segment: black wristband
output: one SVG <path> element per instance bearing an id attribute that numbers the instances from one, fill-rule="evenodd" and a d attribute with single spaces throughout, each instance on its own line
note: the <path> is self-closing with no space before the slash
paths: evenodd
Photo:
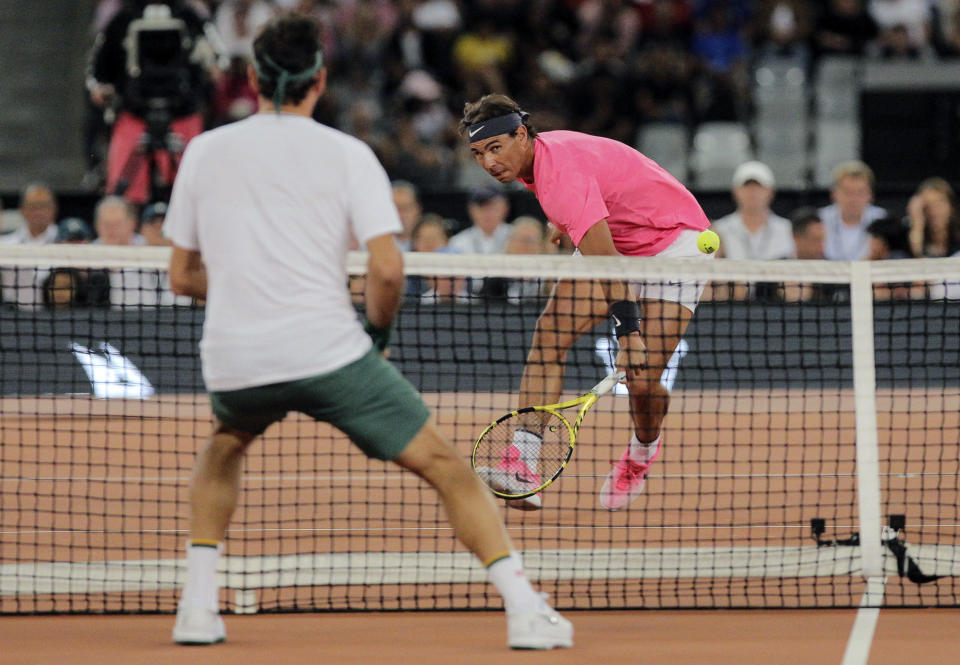
<path id="1" fill-rule="evenodd" d="M 364 330 L 370 337 L 375 347 L 381 352 L 385 351 L 389 343 L 393 328 L 392 323 L 382 329 L 375 326 L 368 319 L 364 319 Z"/>
<path id="2" fill-rule="evenodd" d="M 635 301 L 623 300 L 612 304 L 609 309 L 609 314 L 614 319 L 615 335 L 618 338 L 633 332 L 639 331 L 640 310 L 638 305 Z"/>

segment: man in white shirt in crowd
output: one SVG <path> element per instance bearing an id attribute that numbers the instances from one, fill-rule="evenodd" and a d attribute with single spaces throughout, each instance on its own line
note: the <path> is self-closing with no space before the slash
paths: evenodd
<path id="1" fill-rule="evenodd" d="M 755 160 L 740 165 L 734 172 L 732 194 L 737 206 L 735 211 L 715 221 L 711 227 L 721 237 L 720 250 L 722 257 L 734 259 L 771 260 L 792 258 L 795 253 L 791 222 L 775 214 L 770 207 L 775 195 L 775 181 L 773 171 L 765 164 Z"/>
<path id="2" fill-rule="evenodd" d="M 449 246 L 452 251 L 465 254 L 500 254 L 505 252 L 507 243 L 511 234 L 511 228 L 507 222 L 509 211 L 509 203 L 505 194 L 502 190 L 487 186 L 474 190 L 469 197 L 467 208 L 472 225 L 468 228 L 456 234 L 450 239 Z"/>
<path id="3" fill-rule="evenodd" d="M 732 195 L 737 207 L 734 212 L 715 221 L 711 227 L 721 237 L 720 256 L 732 259 L 765 260 L 790 259 L 796 254 L 790 221 L 775 214 L 770 207 L 775 195 L 775 179 L 772 170 L 764 163 L 757 161 L 749 161 L 742 164 L 735 170 L 732 183 Z M 735 299 L 763 295 L 743 284 L 729 284 L 732 291 L 729 296 Z M 726 285 L 719 283 L 713 283 L 713 297 L 720 297 Z"/>
<path id="4" fill-rule="evenodd" d="M 54 193 L 48 186 L 38 183 L 30 183 L 24 188 L 21 195 L 20 212 L 25 223 L 15 230 L 0 237 L 0 243 L 15 245 L 42 245 L 51 244 L 56 241 L 57 231 L 56 219 L 58 208 Z M 2 268 L 0 275 L 2 283 L 2 301 L 22 308 L 31 309 L 42 303 L 42 284 L 48 273 L 45 269 L 29 267 Z"/>
<path id="5" fill-rule="evenodd" d="M 868 165 L 857 159 L 839 164 L 834 170 L 831 197 L 833 203 L 819 210 L 825 233 L 824 255 L 826 259 L 851 261 L 867 259 L 870 248 L 870 239 L 866 229 L 874 221 L 886 217 L 887 213 L 883 208 L 872 205 L 873 198 L 874 174 Z"/>

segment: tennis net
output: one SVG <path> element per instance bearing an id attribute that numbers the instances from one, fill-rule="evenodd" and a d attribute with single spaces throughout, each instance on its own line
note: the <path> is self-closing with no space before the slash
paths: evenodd
<path id="1" fill-rule="evenodd" d="M 865 263 L 594 259 L 548 256 L 472 256 L 407 254 L 409 284 L 390 358 L 423 394 L 441 429 L 467 457 L 482 427 L 517 405 L 520 378 L 546 297 L 558 277 L 576 284 L 576 310 L 600 313 L 565 355 L 564 397 L 579 395 L 612 370 L 617 345 L 593 279 L 660 280 L 684 292 L 676 276 L 710 285 L 660 381 L 673 393 L 663 428 L 665 444 L 640 496 L 625 510 L 610 513 L 598 504 L 599 487 L 631 436 L 629 399 L 621 389 L 603 398 L 587 416 L 566 472 L 544 492 L 541 512 L 502 511 L 531 576 L 559 608 L 845 607 L 860 605 L 869 580 L 887 580 L 885 592 L 866 599 L 869 604 L 888 606 L 957 606 L 960 566 L 960 259 Z M 173 612 L 183 578 L 182 553 L 188 530 L 187 488 L 194 455 L 212 427 L 197 355 L 204 308 L 168 293 L 163 248 L 0 247 L 5 302 L 0 309 L 0 613 Z M 479 564 L 457 543 L 432 491 L 413 475 L 365 457 L 330 427 L 293 414 L 253 444 L 246 463 L 240 507 L 230 528 L 221 567 L 222 605 L 228 612 L 485 608 L 500 606 Z M 576 322 L 562 315 L 541 321 L 545 349 L 569 332 Z M 350 256 L 351 289 L 362 289 L 364 256 Z M 532 360 L 532 367 L 550 368 L 549 353 Z M 647 343 L 657 349 L 648 306 Z"/>

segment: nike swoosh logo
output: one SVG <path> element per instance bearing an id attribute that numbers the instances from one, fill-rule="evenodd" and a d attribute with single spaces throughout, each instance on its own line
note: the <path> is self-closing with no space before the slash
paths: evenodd
<path id="1" fill-rule="evenodd" d="M 531 478 L 520 472 L 515 472 L 514 476 L 518 481 L 524 484 L 531 484 L 535 481 Z"/>
<path id="2" fill-rule="evenodd" d="M 610 315 L 613 319 L 615 326 L 618 327 L 621 325 L 621 321 L 614 315 Z"/>
<path id="3" fill-rule="evenodd" d="M 471 137 L 471 138 L 485 127 L 485 125 L 481 125 L 481 126 L 472 131 L 468 130 L 469 137 Z"/>

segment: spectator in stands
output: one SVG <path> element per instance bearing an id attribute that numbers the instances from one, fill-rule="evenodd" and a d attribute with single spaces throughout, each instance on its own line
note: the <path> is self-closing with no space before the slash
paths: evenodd
<path id="1" fill-rule="evenodd" d="M 909 242 L 912 255 L 919 257 L 936 257 L 951 256 L 960 252 L 960 212 L 955 191 L 947 181 L 938 177 L 932 177 L 921 182 L 916 192 L 909 201 L 907 208 L 907 220 L 909 231 Z"/>
<path id="2" fill-rule="evenodd" d="M 130 203 L 118 196 L 109 195 L 101 199 L 96 206 L 94 223 L 97 235 L 96 244 L 118 246 L 145 245 L 146 241 L 142 236 L 136 233 L 136 218 Z"/>
<path id="3" fill-rule="evenodd" d="M 888 260 L 913 258 L 913 253 L 911 249 L 909 235 L 910 230 L 901 220 L 894 217 L 890 216 L 873 221 L 868 225 L 866 230 L 869 237 L 869 251 L 866 259 L 871 261 L 878 260 Z"/>
<path id="4" fill-rule="evenodd" d="M 253 54 L 253 40 L 260 28 L 272 18 L 275 12 L 274 6 L 266 0 L 225 0 L 218 4 L 214 16 L 214 22 L 224 44 L 226 55 L 231 57 L 238 56 L 245 61 L 249 62 Z"/>
<path id="5" fill-rule="evenodd" d="M 694 117 L 694 103 L 692 69 L 689 55 L 683 50 L 668 44 L 656 44 L 639 56 L 633 75 L 634 80 L 629 87 L 633 92 L 633 103 L 642 122 L 673 122 L 685 124 L 693 123 Z"/>
<path id="6" fill-rule="evenodd" d="M 867 259 L 873 261 L 903 259 L 913 258 L 909 237 L 909 227 L 896 217 L 890 216 L 876 220 L 868 225 L 867 230 L 870 250 Z M 906 299 L 913 297 L 923 297 L 926 289 L 920 284 L 905 282 L 897 283 L 874 283 L 873 288 L 874 300 Z"/>
<path id="7" fill-rule="evenodd" d="M 235 55 L 230 58 L 228 66 L 216 82 L 212 103 L 213 125 L 217 126 L 242 119 L 257 111 L 257 96 L 250 84 L 247 69 L 249 65 L 248 60 L 241 56 Z"/>
<path id="8" fill-rule="evenodd" d="M 507 243 L 506 253 L 515 255 L 542 254 L 547 251 L 548 244 L 545 233 L 545 226 L 538 218 L 530 216 L 519 216 L 511 224 L 511 233 Z M 506 300 L 512 304 L 519 304 L 524 301 L 537 298 L 546 295 L 545 288 L 550 288 L 542 279 L 524 279 L 518 278 L 509 281 L 506 288 Z"/>
<path id="9" fill-rule="evenodd" d="M 402 251 L 410 251 L 412 247 L 412 236 L 413 230 L 422 219 L 423 213 L 416 186 L 406 181 L 394 181 L 392 185 L 393 200 L 404 229 L 397 237 L 397 243 Z"/>
<path id="10" fill-rule="evenodd" d="M 3 236 L 2 242 L 9 244 L 19 244 L 42 245 L 55 242 L 57 230 L 56 221 L 58 208 L 56 198 L 52 190 L 46 185 L 39 183 L 30 183 L 22 190 L 19 210 L 24 221 L 24 225 L 12 232 Z"/>
<path id="11" fill-rule="evenodd" d="M 191 299 L 187 297 L 175 297 L 169 287 L 169 280 L 165 271 L 141 268 L 122 268 L 105 271 L 90 271 L 90 279 L 92 285 L 106 273 L 109 283 L 103 290 L 108 294 L 105 298 L 113 308 L 122 309 L 130 307 L 151 307 L 176 304 L 191 305 Z M 94 244 L 114 246 L 143 246 L 147 244 L 146 238 L 136 232 L 137 220 L 131 205 L 119 196 L 105 196 L 97 205 L 95 212 L 95 227 L 98 237 Z M 150 225 L 154 224 L 159 211 L 154 207 L 149 207 L 144 211 L 151 216 Z M 162 232 L 162 221 L 159 229 L 151 229 L 147 232 L 155 235 Z"/>
<path id="12" fill-rule="evenodd" d="M 503 190 L 488 186 L 475 189 L 469 196 L 467 210 L 472 225 L 451 238 L 450 247 L 457 252 L 467 254 L 497 254 L 504 253 L 511 230 L 506 222 L 509 212 L 509 203 Z"/>
<path id="13" fill-rule="evenodd" d="M 5 211 L 1 197 L 0 200 L 0 237 L 13 232 L 22 227 L 24 223 L 19 213 L 14 211 Z"/>
<path id="14" fill-rule="evenodd" d="M 726 2 L 715 0 L 704 4 L 705 8 L 695 23 L 695 33 L 690 45 L 692 53 L 699 58 L 703 65 L 702 87 L 704 94 L 699 112 L 701 120 L 715 120 L 722 121 L 737 120 L 744 114 L 746 103 L 746 72 L 749 54 L 749 49 L 745 39 L 742 21 L 747 17 L 738 15 L 737 8 Z"/>
<path id="15" fill-rule="evenodd" d="M 795 258 L 802 260 L 824 260 L 824 245 L 825 233 L 823 224 L 816 209 L 812 207 L 803 207 L 793 212 L 790 216 L 795 249 Z"/>
<path id="16" fill-rule="evenodd" d="M 880 37 L 881 43 L 887 39 L 892 31 L 902 31 L 906 46 L 917 51 L 928 48 L 931 40 L 932 10 L 931 0 L 871 0 L 868 4 L 868 10 L 880 29 Z"/>
<path id="17" fill-rule="evenodd" d="M 55 241 L 56 243 L 71 244 L 89 244 L 94 240 L 95 236 L 93 231 L 87 222 L 80 218 L 76 217 L 70 217 L 59 222 Z"/>
<path id="18" fill-rule="evenodd" d="M 760 57 L 771 57 L 791 60 L 804 65 L 809 62 L 810 55 L 808 43 L 813 19 L 809 3 L 803 0 L 765 0 L 759 4 L 756 26 L 755 42 L 758 48 Z"/>
<path id="19" fill-rule="evenodd" d="M 12 232 L 0 237 L 0 243 L 14 245 L 45 245 L 55 242 L 57 231 L 56 221 L 57 205 L 56 199 L 51 189 L 45 185 L 38 183 L 33 183 L 26 186 L 21 193 L 20 212 L 25 224 Z M 28 267 L 8 267 L 0 269 L 0 290 L 2 301 L 20 308 L 31 309 L 41 304 L 43 295 L 42 285 L 48 274 L 47 269 Z"/>
<path id="20" fill-rule="evenodd" d="M 813 40 L 818 53 L 840 55 L 861 56 L 865 53 L 868 43 L 875 39 L 879 31 L 878 26 L 864 5 L 863 0 L 828 0 L 825 7 L 820 13 L 815 25 Z"/>
<path id="21" fill-rule="evenodd" d="M 456 65 L 464 95 L 469 98 L 488 90 L 507 90 L 506 72 L 514 57 L 515 50 L 512 36 L 503 29 L 509 26 L 498 25 L 491 16 L 480 14 L 466 32 L 455 41 L 451 55 Z"/>
<path id="22" fill-rule="evenodd" d="M 943 57 L 954 58 L 960 56 L 960 3 L 954 2 L 952 8 L 941 4 L 941 11 L 938 24 L 939 29 L 934 32 L 933 41 L 938 54 Z"/>
<path id="23" fill-rule="evenodd" d="M 732 194 L 737 206 L 736 211 L 715 221 L 711 227 L 721 237 L 720 256 L 733 259 L 772 260 L 792 258 L 795 254 L 791 222 L 773 213 L 770 207 L 775 195 L 775 180 L 772 170 L 763 162 L 751 161 L 739 165 L 734 174 Z"/>
<path id="24" fill-rule="evenodd" d="M 795 251 L 790 221 L 774 214 L 770 207 L 775 195 L 775 179 L 772 171 L 765 163 L 750 160 L 738 166 L 734 173 L 732 195 L 738 207 L 734 212 L 715 221 L 711 226 L 721 239 L 719 256 L 732 259 L 775 260 L 793 258 Z M 713 299 L 731 299 L 739 300 L 750 298 L 768 299 L 773 298 L 776 287 L 766 284 L 749 285 L 741 283 L 725 283 L 714 282 L 710 294 Z"/>
<path id="25" fill-rule="evenodd" d="M 44 306 L 49 309 L 60 309 L 71 306 L 109 307 L 110 280 L 108 271 L 76 268 L 70 267 L 69 286 L 73 294 L 68 303 L 64 291 L 55 292 L 55 289 L 65 289 L 68 277 L 51 275 L 44 281 L 43 300 Z M 56 243 L 75 244 L 89 244 L 95 239 L 95 235 L 89 224 L 81 218 L 71 217 L 63 220 L 58 224 Z"/>
<path id="26" fill-rule="evenodd" d="M 42 288 L 42 300 L 44 309 L 51 310 L 68 309 L 83 304 L 85 297 L 85 278 L 81 270 L 68 267 L 57 267 L 52 270 L 43 281 Z"/>
<path id="27" fill-rule="evenodd" d="M 171 241 L 163 235 L 163 226 L 167 210 L 167 204 L 163 202 L 157 202 L 145 207 L 141 215 L 139 229 L 139 233 L 144 239 L 147 246 L 171 246 Z"/>
<path id="28" fill-rule="evenodd" d="M 795 250 L 795 258 L 801 260 L 822 260 L 824 256 L 824 229 L 816 208 L 810 207 L 802 207 L 791 213 L 790 217 Z M 832 285 L 816 284 L 809 282 L 787 282 L 782 285 L 781 298 L 787 302 L 829 300 L 836 289 Z"/>
<path id="29" fill-rule="evenodd" d="M 465 280 L 461 277 L 412 275 L 407 282 L 407 297 L 415 297 L 425 304 L 432 304 L 465 298 Z M 429 213 L 422 217 L 413 228 L 411 235 L 411 252 L 432 252 L 449 253 L 454 252 L 449 245 L 449 225 L 440 215 Z"/>
<path id="30" fill-rule="evenodd" d="M 930 44 L 917 45 L 912 42 L 906 25 L 899 24 L 881 32 L 876 47 L 876 56 L 888 60 L 905 60 L 932 59 L 937 55 Z"/>
<path id="31" fill-rule="evenodd" d="M 869 242 L 866 227 L 872 222 L 886 216 L 886 211 L 882 208 L 872 205 L 873 196 L 874 174 L 868 165 L 857 159 L 839 164 L 834 170 L 831 196 L 833 203 L 819 210 L 825 233 L 825 258 L 832 260 L 858 260 L 865 259 L 869 252 Z"/>

